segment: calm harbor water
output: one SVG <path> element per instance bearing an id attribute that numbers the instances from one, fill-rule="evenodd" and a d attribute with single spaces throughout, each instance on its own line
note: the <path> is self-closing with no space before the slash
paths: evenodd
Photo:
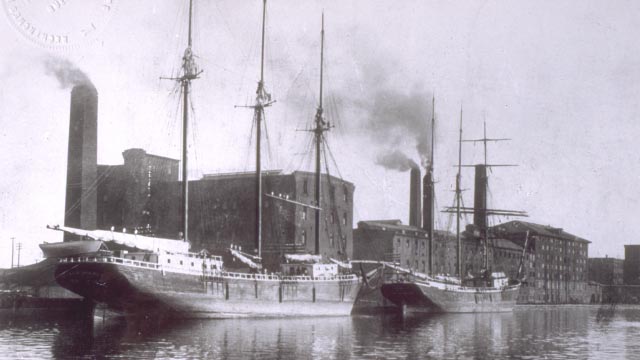
<path id="1" fill-rule="evenodd" d="M 134 358 L 183 359 L 187 358 L 244 359 L 371 359 L 474 358 L 621 359 L 640 358 L 640 307 L 554 306 L 526 306 L 506 314 L 471 314 L 358 316 L 339 318 L 240 319 L 180 321 L 160 324 L 144 321 L 128 321 L 122 318 L 95 319 L 92 321 L 0 318 L 0 358 Z"/>

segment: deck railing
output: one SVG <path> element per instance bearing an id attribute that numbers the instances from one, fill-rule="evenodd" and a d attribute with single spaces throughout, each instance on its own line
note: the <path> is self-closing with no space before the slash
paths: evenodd
<path id="1" fill-rule="evenodd" d="M 256 274 L 229 272 L 217 270 L 198 270 L 186 267 L 168 266 L 150 262 L 107 256 L 98 257 L 92 256 L 84 257 L 72 257 L 59 259 L 59 263 L 111 263 L 140 268 L 153 269 L 160 271 L 183 273 L 206 277 L 204 279 L 213 279 L 228 278 L 252 280 L 272 281 L 293 282 L 332 281 L 350 281 L 357 280 L 358 276 L 354 274 L 330 276 L 320 276 L 316 277 L 306 276 L 284 276 L 273 274 Z"/>

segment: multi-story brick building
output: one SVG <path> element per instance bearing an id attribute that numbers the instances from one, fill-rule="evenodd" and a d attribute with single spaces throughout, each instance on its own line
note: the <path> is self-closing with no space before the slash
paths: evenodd
<path id="1" fill-rule="evenodd" d="M 527 247 L 524 268 L 525 277 L 521 288 L 519 301 L 529 303 L 578 303 L 589 302 L 591 291 L 588 285 L 587 266 L 589 241 L 566 232 L 562 229 L 521 221 L 512 221 L 492 227 L 493 236 L 510 240 L 515 243 Z"/>
<path id="2" fill-rule="evenodd" d="M 148 154 L 143 149 L 128 149 L 123 152 L 124 163 L 120 165 L 98 165 L 98 180 L 97 196 L 98 200 L 97 213 L 97 222 L 98 228 L 107 229 L 113 226 L 119 231 L 126 229 L 130 231 L 146 231 L 146 227 L 152 222 L 149 211 L 152 191 L 156 193 L 156 187 L 160 184 L 170 182 L 177 182 L 179 178 L 179 160 Z M 170 234 L 174 237 L 178 234 Z"/>
<path id="3" fill-rule="evenodd" d="M 373 260 L 389 262 L 414 271 L 427 273 L 429 261 L 428 235 L 426 231 L 418 227 L 402 224 L 400 220 L 377 220 L 372 221 L 361 221 L 353 232 L 354 240 L 354 258 L 362 260 Z M 439 244 L 433 244 L 436 252 Z"/>
<path id="4" fill-rule="evenodd" d="M 588 280 L 605 285 L 623 285 L 623 268 L 624 260 L 620 259 L 606 257 L 604 258 L 588 258 Z"/>
<path id="5" fill-rule="evenodd" d="M 561 229 L 520 221 L 511 221 L 491 228 L 489 232 L 488 261 L 490 271 L 503 271 L 509 276 L 523 281 L 518 302 L 523 303 L 584 303 L 590 301 L 593 290 L 588 284 L 587 269 L 588 247 L 589 241 L 568 233 Z M 423 263 L 428 264 L 428 234 L 422 229 L 401 224 L 397 219 L 392 221 L 362 221 L 354 231 L 354 258 L 395 262 L 414 271 L 426 272 L 427 267 Z M 434 273 L 456 275 L 456 237 L 450 233 L 438 231 L 435 236 L 434 251 Z M 463 272 L 465 276 L 476 274 L 484 268 L 484 245 L 471 225 L 463 234 L 462 240 Z"/>
<path id="6" fill-rule="evenodd" d="M 123 165 L 99 167 L 100 184 L 98 190 L 98 227 L 104 229 L 113 227 L 150 231 L 156 235 L 171 238 L 179 238 L 181 227 L 181 183 L 177 180 L 178 164 L 176 160 L 150 155 L 139 149 L 130 149 L 123 153 L 125 161 Z M 189 181 L 189 239 L 194 251 L 204 249 L 217 254 L 224 254 L 231 244 L 238 245 L 246 252 L 253 253 L 255 246 L 255 173 L 206 174 L 201 180 Z M 315 209 L 305 205 L 314 205 L 314 174 L 300 171 L 287 174 L 277 171 L 263 171 L 263 192 L 276 197 L 265 196 L 263 200 L 263 265 L 275 270 L 283 253 L 315 251 Z M 321 177 L 321 191 L 320 254 L 343 260 L 351 257 L 353 244 L 352 230 L 354 185 L 346 181 L 326 174 Z"/>

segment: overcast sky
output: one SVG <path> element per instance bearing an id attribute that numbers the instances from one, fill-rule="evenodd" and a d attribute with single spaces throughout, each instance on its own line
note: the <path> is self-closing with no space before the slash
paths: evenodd
<path id="1" fill-rule="evenodd" d="M 459 115 L 463 107 L 464 138 L 480 138 L 485 120 L 489 136 L 514 140 L 489 145 L 489 163 L 519 164 L 514 168 L 499 168 L 490 173 L 490 207 L 528 211 L 528 221 L 555 226 L 592 241 L 590 255 L 623 257 L 625 244 L 639 243 L 636 226 L 640 210 L 638 180 L 640 176 L 639 147 L 640 51 L 637 43 L 640 3 L 632 1 L 333 1 L 269 1 L 267 10 L 266 88 L 277 101 L 266 113 L 270 143 L 266 169 L 310 170 L 309 133 L 300 130 L 310 126 L 317 106 L 321 12 L 325 12 L 325 113 L 336 126 L 327 136 L 337 165 L 329 169 L 355 185 L 354 221 L 370 219 L 408 219 L 408 173 L 385 168 L 376 162 L 385 154 L 398 151 L 420 164 L 417 146 L 431 116 L 431 97 L 436 99 L 435 163 L 438 207 L 449 206 L 453 200 Z M 10 264 L 10 237 L 24 243 L 23 263 L 39 257 L 38 242 L 61 240 L 61 235 L 46 230 L 44 225 L 63 223 L 70 91 L 45 69 L 46 62 L 68 60 L 88 75 L 99 92 L 98 160 L 100 164 L 121 164 L 123 149 L 138 147 L 158 155 L 180 158 L 179 101 L 172 82 L 158 78 L 177 74 L 186 41 L 186 1 L 170 0 L 71 2 L 58 10 L 23 0 L 5 0 L 0 18 L 0 137 L 0 266 Z M 252 170 L 251 111 L 233 107 L 252 103 L 259 74 L 261 0 L 195 1 L 194 50 L 203 73 L 194 83 L 190 178 L 196 179 L 205 173 Z M 20 30 L 18 12 L 42 32 L 68 34 L 69 46 L 52 46 Z M 482 160 L 481 146 L 463 145 L 463 163 L 474 164 Z M 473 170 L 463 170 L 463 187 L 472 189 Z M 439 215 L 438 228 L 447 228 L 447 215 Z M 472 206 L 472 191 L 466 192 L 465 203 Z M 494 223 L 512 220 L 498 217 Z"/>

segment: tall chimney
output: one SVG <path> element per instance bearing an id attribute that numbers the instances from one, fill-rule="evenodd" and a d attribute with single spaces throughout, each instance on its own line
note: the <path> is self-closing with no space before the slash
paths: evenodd
<path id="1" fill-rule="evenodd" d="M 487 169 L 486 165 L 481 164 L 479 165 L 475 165 L 475 178 L 474 201 L 474 224 L 481 229 L 485 229 L 487 225 L 487 216 L 486 212 L 487 208 Z"/>
<path id="2" fill-rule="evenodd" d="M 421 227 L 421 189 L 420 185 L 421 179 L 420 169 L 417 167 L 413 167 L 410 172 L 410 205 L 409 226 Z"/>
<path id="3" fill-rule="evenodd" d="M 431 172 L 428 169 L 423 179 L 423 193 L 422 200 L 423 198 L 422 219 L 422 227 L 428 234 L 432 230 L 434 230 L 434 198 L 433 177 Z"/>
<path id="4" fill-rule="evenodd" d="M 97 117 L 98 95 L 96 89 L 90 84 L 75 85 L 71 92 L 70 116 L 68 149 L 67 182 L 64 225 L 93 231 L 96 227 L 97 194 L 96 190 L 97 168 Z M 65 233 L 65 242 L 75 238 Z"/>

